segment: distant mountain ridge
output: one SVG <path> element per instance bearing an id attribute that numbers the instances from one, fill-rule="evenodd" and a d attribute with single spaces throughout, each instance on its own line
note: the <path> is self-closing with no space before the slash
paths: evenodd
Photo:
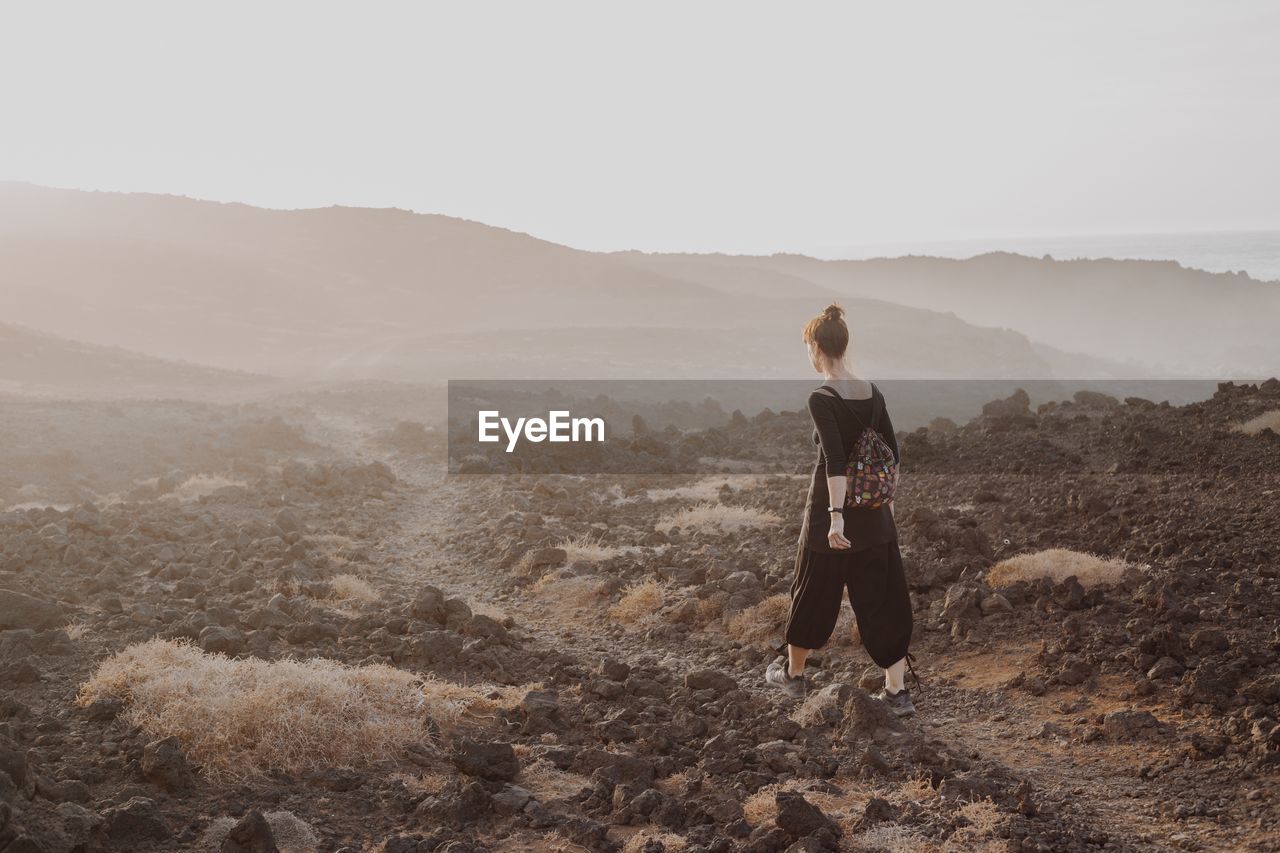
<path id="1" fill-rule="evenodd" d="M 786 377 L 808 374 L 798 332 L 806 319 L 835 297 L 844 304 L 854 325 L 853 353 L 862 372 L 876 376 L 956 378 L 1165 376 L 1161 364 L 1130 364 L 1147 350 L 1112 345 L 1116 322 L 1072 336 L 1035 317 L 1042 296 L 1058 324 L 1089 323 L 1097 300 L 1029 294 L 1028 270 L 1049 270 L 1046 280 L 1064 281 L 1054 262 L 930 261 L 826 262 L 795 256 L 749 257 L 584 252 L 481 223 L 392 209 L 332 208 L 286 211 L 146 194 L 93 193 L 0 182 L 0 295 L 5 319 L 78 340 L 226 368 L 317 378 L 441 378 L 464 376 Z M 1190 340 L 1187 365 L 1221 366 L 1215 350 Z M 1259 361 L 1270 357 L 1271 347 L 1245 334 L 1230 343 L 1236 349 L 1256 347 Z M 1093 290 L 1120 285 L 1110 276 Z M 1206 286 L 1196 278 L 1189 290 L 1197 295 Z M 1018 307 L 1005 304 L 1021 289 Z"/>
<path id="2" fill-rule="evenodd" d="M 222 392 L 239 394 L 249 390 L 265 388 L 275 383 L 271 377 L 218 369 L 151 357 L 115 347 L 86 344 L 11 324 L 0 323 L 0 390 L 28 394 L 73 394 L 78 397 L 163 396 L 204 397 Z"/>

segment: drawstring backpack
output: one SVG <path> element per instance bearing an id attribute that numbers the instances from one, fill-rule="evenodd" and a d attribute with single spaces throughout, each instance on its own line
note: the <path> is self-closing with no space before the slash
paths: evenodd
<path id="1" fill-rule="evenodd" d="M 893 500 L 898 478 L 898 465 L 891 448 L 874 428 L 883 409 L 883 397 L 872 382 L 872 411 L 870 423 L 865 425 L 857 440 L 855 448 L 848 461 L 846 472 L 847 485 L 845 499 L 845 507 L 851 509 L 876 509 Z M 838 399 L 844 400 L 836 389 L 828 385 L 823 385 L 835 394 Z M 862 421 L 850 406 L 849 411 L 861 425 Z"/>

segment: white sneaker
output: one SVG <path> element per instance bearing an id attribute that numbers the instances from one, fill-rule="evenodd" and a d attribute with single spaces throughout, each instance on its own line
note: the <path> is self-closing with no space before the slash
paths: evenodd
<path id="1" fill-rule="evenodd" d="M 803 674 L 792 677 L 787 673 L 787 663 L 785 659 L 780 658 L 769 664 L 766 670 L 765 679 L 766 683 L 779 688 L 790 697 L 796 699 L 803 699 L 806 693 L 806 683 Z"/>

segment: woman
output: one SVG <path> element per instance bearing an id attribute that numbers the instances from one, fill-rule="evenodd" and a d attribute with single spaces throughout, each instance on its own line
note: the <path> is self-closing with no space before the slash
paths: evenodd
<path id="1" fill-rule="evenodd" d="M 851 373 L 844 359 L 850 338 L 843 309 L 833 303 L 806 325 L 803 335 L 814 370 L 823 376 L 824 385 L 809 395 L 808 406 L 815 428 L 814 439 L 819 449 L 803 523 L 784 645 L 777 650 L 787 656 L 768 665 L 765 681 L 798 699 L 805 694 L 804 666 L 811 650 L 823 647 L 834 629 L 846 588 L 864 648 L 885 673 L 885 687 L 876 695 L 901 717 L 915 712 L 904 678 L 913 623 L 912 610 L 899 549 L 892 502 L 877 508 L 845 508 L 846 465 L 864 428 L 874 427 L 899 459 L 897 441 L 879 389 Z"/>

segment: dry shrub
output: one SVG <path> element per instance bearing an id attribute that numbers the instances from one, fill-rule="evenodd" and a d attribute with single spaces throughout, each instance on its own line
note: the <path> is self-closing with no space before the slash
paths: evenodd
<path id="1" fill-rule="evenodd" d="M 235 486 L 243 487 L 248 485 L 245 481 L 232 479 L 219 475 L 197 474 L 189 477 L 172 491 L 164 495 L 163 498 L 183 502 L 195 501 L 226 487 Z"/>
<path id="2" fill-rule="evenodd" d="M 855 851 L 874 851 L 878 853 L 925 853 L 938 850 L 938 847 L 925 836 L 901 824 L 886 822 L 854 835 L 848 839 L 849 849 Z"/>
<path id="3" fill-rule="evenodd" d="M 598 536 L 584 534 L 563 541 L 556 546 L 566 551 L 568 563 L 581 561 L 591 563 L 601 562 L 623 554 L 627 550 L 621 547 L 604 545 Z"/>
<path id="4" fill-rule="evenodd" d="M 935 799 L 939 796 L 937 791 L 930 783 L 928 779 L 922 777 L 903 782 L 897 791 L 894 800 L 902 800 L 908 802 L 918 802 Z"/>
<path id="5" fill-rule="evenodd" d="M 803 790 L 803 780 L 790 780 L 764 786 L 748 797 L 743 803 L 744 819 L 754 826 L 768 826 L 774 823 L 777 816 L 776 795 L 783 791 L 800 791 L 804 798 L 837 822 L 847 832 L 852 831 L 871 796 L 867 791 L 857 789 L 849 790 L 841 788 L 836 793 Z"/>
<path id="6" fill-rule="evenodd" d="M 560 769 L 545 759 L 540 759 L 520 767 L 519 784 L 534 795 L 540 801 L 545 803 L 570 797 L 591 786 L 591 780 L 584 776 Z"/>
<path id="7" fill-rule="evenodd" d="M 542 576 L 530 588 L 531 592 L 539 596 L 550 598 L 552 612 L 562 614 L 566 612 L 599 605 L 606 600 L 605 588 L 601 580 L 594 576 L 567 575 L 559 572 L 553 572 Z"/>
<path id="8" fill-rule="evenodd" d="M 75 641 L 80 641 L 84 639 L 88 636 L 90 630 L 87 623 L 71 621 L 64 627 L 64 631 L 70 640 Z"/>
<path id="9" fill-rule="evenodd" d="M 753 826 L 765 826 L 772 825 L 777 817 L 776 795 L 779 791 L 788 789 L 786 783 L 781 784 L 775 783 L 763 786 L 743 801 L 743 815 L 745 820 Z M 793 782 L 789 787 L 795 787 Z"/>
<path id="10" fill-rule="evenodd" d="M 270 827 L 280 853 L 310 853 L 318 848 L 320 839 L 310 825 L 289 811 L 274 811 L 263 814 Z M 202 835 L 202 846 L 206 849 L 215 851 L 221 849 L 221 845 L 227 834 L 238 822 L 235 818 L 224 816 L 213 820 Z"/>
<path id="11" fill-rule="evenodd" d="M 663 846 L 663 850 L 669 853 L 679 853 L 687 849 L 687 840 L 680 836 L 669 832 L 653 833 L 642 829 L 634 835 L 627 839 L 622 848 L 622 853 L 642 853 L 648 842 L 652 840 L 660 842 Z"/>
<path id="12" fill-rule="evenodd" d="M 758 477 L 734 475 L 736 476 L 707 477 L 689 485 L 671 488 L 647 489 L 646 494 L 648 499 L 655 502 L 675 499 L 705 502 L 716 502 L 727 485 L 732 493 L 755 487 L 758 483 Z"/>
<path id="13" fill-rule="evenodd" d="M 1113 584 L 1119 582 L 1127 570 L 1134 568 L 1145 568 L 1119 559 L 1101 557 L 1087 553 L 1055 548 L 1033 553 L 1020 554 L 997 563 L 987 575 L 987 582 L 994 587 L 1005 587 L 1019 581 L 1032 581 L 1042 578 L 1047 578 L 1056 583 L 1074 575 L 1085 589 L 1100 584 Z"/>
<path id="14" fill-rule="evenodd" d="M 660 532 L 667 533 L 676 528 L 689 532 L 734 532 L 762 527 L 780 523 L 780 517 L 773 512 L 746 507 L 717 504 L 707 502 L 684 510 L 658 523 L 654 528 Z"/>
<path id="15" fill-rule="evenodd" d="M 485 721 L 495 718 L 500 711 L 516 707 L 530 691 L 544 689 L 545 684 L 541 682 L 530 682 L 517 685 L 499 685 L 479 683 L 471 685 L 463 685 L 429 676 L 422 678 L 421 700 L 428 716 L 438 722 L 455 726 L 474 721 Z"/>
<path id="16" fill-rule="evenodd" d="M 355 544 L 352 538 L 343 534 L 327 533 L 308 537 L 308 544 L 316 555 L 329 559 L 335 566 L 346 566 L 352 562 L 348 550 Z"/>
<path id="17" fill-rule="evenodd" d="M 1280 408 L 1262 414 L 1249 420 L 1235 425 L 1233 430 L 1252 436 L 1258 435 L 1265 429 L 1270 429 L 1274 432 L 1280 433 Z"/>
<path id="18" fill-rule="evenodd" d="M 686 767 L 667 776 L 656 780 L 653 786 L 665 794 L 674 795 L 678 794 L 694 775 L 695 770 L 691 767 Z"/>
<path id="19" fill-rule="evenodd" d="M 335 601 L 348 604 L 373 604 L 380 600 L 380 595 L 367 580 L 352 574 L 340 574 L 333 577 L 330 581 L 330 598 Z"/>
<path id="20" fill-rule="evenodd" d="M 608 614 L 613 620 L 625 624 L 636 624 L 652 621 L 665 602 L 666 586 L 653 578 L 625 587 L 620 598 L 610 609 Z"/>
<path id="21" fill-rule="evenodd" d="M 753 642 L 780 635 L 789 613 L 791 600 L 790 595 L 781 593 L 769 597 L 754 606 L 745 609 L 730 618 L 726 627 L 727 633 L 733 638 L 743 642 Z"/>
<path id="22" fill-rule="evenodd" d="M 427 717 L 454 723 L 476 707 L 483 711 L 486 699 L 482 689 L 432 681 L 423 683 L 412 674 L 385 665 L 351 666 L 327 659 L 266 661 L 255 659 L 234 660 L 218 654 L 206 654 L 188 643 L 157 639 L 129 647 L 103 662 L 81 690 L 77 701 L 84 706 L 102 697 L 125 700 L 128 720 L 154 738 L 177 736 L 189 758 L 214 779 L 246 777 L 270 768 L 296 774 L 327 767 L 354 767 L 394 757 L 406 746 L 427 739 Z"/>
<path id="23" fill-rule="evenodd" d="M 988 850 L 1004 849 L 996 840 L 1005 820 L 998 808 L 990 799 L 967 802 L 957 810 L 957 816 L 965 821 L 965 825 L 957 828 L 948 840 L 944 848 L 949 851 Z"/>
<path id="24" fill-rule="evenodd" d="M 429 772 L 416 775 L 405 773 L 392 774 L 390 778 L 403 784 L 407 790 L 423 796 L 437 794 L 442 790 L 450 779 L 454 778 L 456 774 L 448 774 L 437 772 Z"/>
<path id="25" fill-rule="evenodd" d="M 780 783 L 774 783 L 763 786 L 743 801 L 744 819 L 754 826 L 764 826 L 773 824 L 777 816 L 776 796 L 779 792 L 797 790 L 802 782 L 798 780 L 790 780 Z"/>

